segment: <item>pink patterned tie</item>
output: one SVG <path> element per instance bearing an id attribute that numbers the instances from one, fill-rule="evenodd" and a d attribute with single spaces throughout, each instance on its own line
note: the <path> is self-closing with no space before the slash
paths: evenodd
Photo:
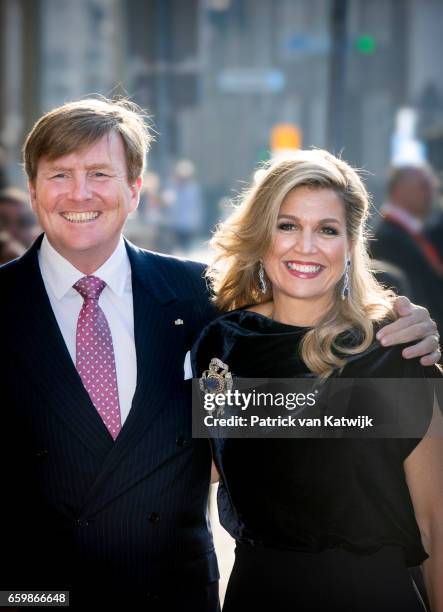
<path id="1" fill-rule="evenodd" d="M 115 440 L 121 429 L 121 419 L 117 383 L 114 353 L 110 329 L 105 315 L 98 302 L 101 293 L 106 285 L 104 281 L 94 276 L 84 276 L 72 286 L 85 298 L 77 321 L 76 346 L 76 367 L 83 383 L 94 405 L 114 440 Z"/>

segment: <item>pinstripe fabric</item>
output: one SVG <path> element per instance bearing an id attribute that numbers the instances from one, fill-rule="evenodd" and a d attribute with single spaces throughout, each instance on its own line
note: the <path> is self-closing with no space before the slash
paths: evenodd
<path id="1" fill-rule="evenodd" d="M 106 587 L 113 598 L 132 599 L 160 610 L 180 608 L 172 593 L 181 591 L 180 601 L 188 596 L 195 610 L 216 610 L 216 597 L 207 595 L 207 584 L 219 579 L 212 540 L 207 528 L 206 509 L 210 469 L 210 453 L 207 441 L 191 439 L 191 404 L 190 381 L 183 381 L 183 359 L 197 333 L 215 315 L 208 303 L 201 265 L 143 251 L 126 243 L 132 269 L 137 371 L 137 385 L 130 413 L 114 443 L 83 386 L 65 346 L 43 286 L 36 258 L 41 237 L 23 257 L 0 269 L 0 282 L 4 298 L 0 303 L 2 330 L 1 380 L 3 426 L 0 430 L 0 471 L 2 491 L 9 492 L 0 508 L 2 554 L 0 588 L 71 588 L 74 607 L 81 609 L 94 591 L 98 597 Z M 177 318 L 183 319 L 184 325 L 173 325 Z"/>

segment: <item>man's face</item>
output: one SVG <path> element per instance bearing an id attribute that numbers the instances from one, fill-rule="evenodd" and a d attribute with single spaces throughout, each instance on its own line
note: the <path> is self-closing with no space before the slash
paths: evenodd
<path id="1" fill-rule="evenodd" d="M 32 206 L 38 217 L 41 225 L 53 247 L 76 267 L 86 274 L 90 274 L 103 264 L 115 249 L 128 214 L 137 208 L 141 183 L 141 177 L 131 186 L 128 181 L 124 145 L 120 136 L 114 132 L 110 132 L 89 147 L 63 156 L 51 161 L 46 158 L 39 159 L 36 178 L 29 185 Z"/>
<path id="2" fill-rule="evenodd" d="M 395 197 L 396 201 L 399 201 L 411 214 L 420 219 L 426 219 L 432 211 L 432 205 L 435 194 L 436 185 L 433 177 L 426 172 L 418 169 L 409 172 L 399 183 Z"/>

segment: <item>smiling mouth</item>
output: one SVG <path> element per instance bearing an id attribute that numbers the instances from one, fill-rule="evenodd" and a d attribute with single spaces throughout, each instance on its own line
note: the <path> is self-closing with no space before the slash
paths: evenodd
<path id="1" fill-rule="evenodd" d="M 97 211 L 88 211 L 86 212 L 64 212 L 60 213 L 63 218 L 68 221 L 72 223 L 84 223 L 93 221 L 98 218 L 101 213 Z"/>
<path id="2" fill-rule="evenodd" d="M 289 261 L 285 263 L 289 270 L 298 272 L 304 274 L 318 274 L 323 267 L 319 264 L 301 264 Z"/>

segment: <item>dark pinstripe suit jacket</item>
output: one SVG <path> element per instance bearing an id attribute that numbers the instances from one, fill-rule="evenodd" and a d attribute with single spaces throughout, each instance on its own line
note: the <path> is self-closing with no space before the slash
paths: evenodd
<path id="1" fill-rule="evenodd" d="M 183 358 L 199 331 L 216 314 L 209 305 L 202 265 L 144 251 L 126 242 L 132 270 L 135 336 L 137 359 L 137 384 L 131 411 L 115 444 L 107 431 L 82 384 L 65 345 L 45 291 L 37 262 L 41 236 L 25 255 L 0 269 L 2 345 L 1 366 L 1 552 L 0 588 L 70 589 L 73 599 L 80 603 L 83 591 L 135 594 L 143 601 L 160 600 L 174 586 L 184 583 L 195 589 L 218 579 L 218 570 L 205 513 L 210 474 L 210 450 L 207 441 L 191 439 L 190 381 L 183 381 Z M 183 319 L 184 325 L 174 325 L 175 319 Z"/>

